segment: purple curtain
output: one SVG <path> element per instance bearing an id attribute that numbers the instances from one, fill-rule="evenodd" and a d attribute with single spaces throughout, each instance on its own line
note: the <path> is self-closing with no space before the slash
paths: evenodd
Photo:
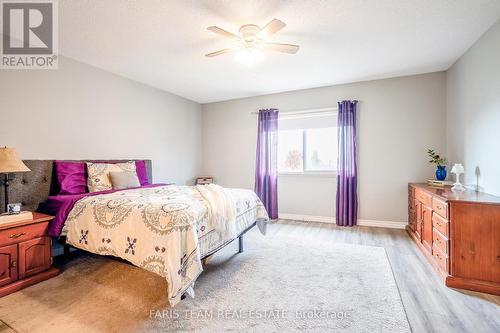
<path id="1" fill-rule="evenodd" d="M 357 101 L 343 101 L 338 103 L 338 166 L 337 187 L 336 210 L 336 223 L 340 226 L 353 226 L 357 224 L 357 210 L 358 206 L 357 197 L 357 180 L 356 149 L 356 117 Z"/>
<path id="2" fill-rule="evenodd" d="M 256 164 L 255 187 L 255 191 L 263 203 L 266 208 L 270 218 L 274 219 L 278 218 L 277 183 L 277 147 L 278 125 L 278 109 L 259 110 L 258 123 L 258 132 L 257 145 Z"/>

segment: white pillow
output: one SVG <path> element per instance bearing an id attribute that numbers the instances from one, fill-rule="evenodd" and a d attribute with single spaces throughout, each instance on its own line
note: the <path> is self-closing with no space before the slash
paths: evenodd
<path id="1" fill-rule="evenodd" d="M 139 179 L 136 173 L 134 172 L 110 172 L 109 174 L 113 189 L 123 189 L 136 187 L 140 187 L 140 184 Z"/>

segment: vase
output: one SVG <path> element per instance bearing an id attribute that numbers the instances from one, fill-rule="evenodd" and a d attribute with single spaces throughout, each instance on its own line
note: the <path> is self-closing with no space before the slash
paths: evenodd
<path id="1" fill-rule="evenodd" d="M 440 181 L 444 181 L 446 178 L 447 173 L 446 170 L 446 166 L 437 166 L 436 175 L 436 179 Z"/>

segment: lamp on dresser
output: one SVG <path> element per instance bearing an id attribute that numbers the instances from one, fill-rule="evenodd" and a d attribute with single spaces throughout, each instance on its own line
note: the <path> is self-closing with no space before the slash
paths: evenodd
<path id="1" fill-rule="evenodd" d="M 460 183 L 460 174 L 462 174 L 465 172 L 464 168 L 462 164 L 454 164 L 453 168 L 452 168 L 451 172 L 455 174 L 456 180 L 452 188 L 453 191 L 463 191 L 465 190 L 464 186 Z"/>
<path id="2" fill-rule="evenodd" d="M 8 195 L 9 179 L 9 173 L 27 172 L 31 170 L 22 162 L 22 161 L 18 156 L 16 151 L 14 148 L 2 147 L 0 150 L 0 174 L 4 174 L 3 184 L 5 193 L 4 197 L 5 201 L 4 206 L 5 212 L 7 212 L 7 208 L 9 201 Z"/>

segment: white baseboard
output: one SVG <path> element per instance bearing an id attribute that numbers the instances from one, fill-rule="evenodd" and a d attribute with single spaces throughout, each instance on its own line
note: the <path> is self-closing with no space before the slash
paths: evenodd
<path id="1" fill-rule="evenodd" d="M 362 226 L 380 227 L 384 228 L 405 229 L 407 222 L 387 221 L 377 220 L 373 220 L 359 219 L 357 225 Z"/>
<path id="2" fill-rule="evenodd" d="M 333 217 L 318 216 L 304 215 L 291 214 L 283 213 L 278 213 L 279 218 L 282 219 L 294 220 L 298 221 L 311 222 L 331 223 L 335 224 L 335 218 Z"/>
<path id="3" fill-rule="evenodd" d="M 334 217 L 320 216 L 303 215 L 295 214 L 279 213 L 279 218 L 284 219 L 300 221 L 307 222 L 311 222 L 330 223 L 335 224 L 336 222 Z M 358 219 L 357 225 L 362 226 L 380 227 L 387 228 L 404 229 L 407 224 L 406 222 L 386 221 L 376 220 Z"/>

